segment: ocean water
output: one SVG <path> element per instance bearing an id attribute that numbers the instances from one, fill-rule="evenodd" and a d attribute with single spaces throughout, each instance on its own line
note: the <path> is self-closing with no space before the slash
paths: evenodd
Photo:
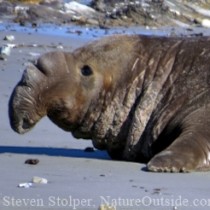
<path id="1" fill-rule="evenodd" d="M 21 32 L 34 33 L 38 33 L 47 35 L 48 34 L 58 36 L 78 36 L 90 38 L 94 38 L 115 34 L 137 34 L 148 35 L 165 36 L 169 36 L 171 32 L 172 31 L 168 28 L 163 30 L 161 29 L 154 29 L 143 27 L 128 27 L 130 28 L 122 27 L 106 28 L 106 29 L 98 27 L 92 26 L 85 26 L 69 25 L 64 25 L 60 26 L 52 24 L 43 24 L 36 26 L 38 27 L 33 27 L 29 24 L 26 26 L 20 26 L 19 24 L 9 23 L 1 23 L 0 26 L 0 31 L 6 31 L 4 30 Z"/>
<path id="2" fill-rule="evenodd" d="M 166 27 L 154 28 L 138 26 L 124 27 L 118 27 L 102 28 L 95 26 L 80 26 L 72 24 L 61 25 L 51 24 L 41 24 L 34 28 L 31 24 L 25 26 L 21 26 L 17 24 L 9 22 L 2 22 L 0 25 L 0 31 L 13 31 L 31 33 L 36 33 L 46 35 L 58 36 L 73 37 L 77 36 L 83 39 L 89 39 L 98 38 L 109 35 L 118 34 L 135 34 L 151 36 L 166 36 L 164 37 L 173 36 L 210 36 L 210 29 L 201 27 L 196 27 L 189 29 L 190 28 L 174 27 Z"/>

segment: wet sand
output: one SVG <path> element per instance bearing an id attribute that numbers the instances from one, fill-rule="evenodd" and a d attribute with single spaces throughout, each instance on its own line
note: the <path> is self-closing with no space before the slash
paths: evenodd
<path id="1" fill-rule="evenodd" d="M 17 46 L 11 50 L 11 53 L 6 60 L 0 60 L 0 96 L 1 100 L 0 113 L 0 163 L 1 167 L 0 192 L 0 209 L 83 209 L 89 209 L 93 210 L 98 209 L 100 204 L 118 204 L 117 209 L 142 210 L 152 210 L 161 209 L 174 210 L 209 209 L 210 203 L 209 196 L 210 190 L 209 188 L 210 172 L 197 172 L 186 174 L 174 174 L 154 173 L 146 172 L 144 164 L 114 161 L 111 160 L 105 152 L 100 151 L 88 152 L 83 151 L 88 147 L 92 147 L 91 141 L 75 140 L 70 133 L 67 133 L 58 128 L 45 117 L 31 132 L 24 135 L 18 135 L 11 130 L 9 123 L 7 111 L 8 100 L 13 88 L 21 77 L 25 65 L 39 55 L 48 51 L 55 50 L 63 50 L 70 51 L 84 44 L 93 39 L 101 36 L 107 34 L 104 30 L 101 34 L 97 31 L 84 29 L 80 35 L 73 30 L 69 33 L 60 34 L 55 32 L 53 36 L 43 30 L 31 29 L 25 29 L 17 30 L 12 27 L 8 27 L 1 30 L 0 37 L 0 47 L 9 42 L 2 39 L 7 35 L 14 35 L 15 39 L 12 43 Z M 44 177 L 48 180 L 48 184 L 34 184 L 29 188 L 18 188 L 18 184 L 31 181 L 34 176 Z M 39 160 L 38 165 L 32 165 L 24 164 L 25 160 L 35 158 Z M 159 34 L 164 31 L 158 31 Z"/>

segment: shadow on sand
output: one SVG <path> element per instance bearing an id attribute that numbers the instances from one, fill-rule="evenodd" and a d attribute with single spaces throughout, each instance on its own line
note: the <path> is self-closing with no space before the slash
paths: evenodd
<path id="1" fill-rule="evenodd" d="M 9 146 L 0 146 L 0 153 L 9 153 L 24 154 L 43 155 L 55 156 L 68 157 L 82 158 L 99 159 L 111 159 L 105 151 L 95 150 L 92 152 L 87 152 L 83 150 L 78 149 L 74 149 L 56 148 L 38 147 L 27 147 Z"/>

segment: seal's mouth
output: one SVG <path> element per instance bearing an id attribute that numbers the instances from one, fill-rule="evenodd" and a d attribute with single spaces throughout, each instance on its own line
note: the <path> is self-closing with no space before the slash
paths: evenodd
<path id="1" fill-rule="evenodd" d="M 12 129 L 16 132 L 20 134 L 23 134 L 27 132 L 32 129 L 35 125 L 35 124 L 30 118 L 26 117 L 26 115 L 25 113 L 21 113 L 19 110 L 14 110 L 14 109 L 12 105 L 9 105 L 9 113 L 10 125 Z M 10 104 L 12 103 L 11 101 Z"/>
<path id="2" fill-rule="evenodd" d="M 22 134 L 26 133 L 30 130 L 36 125 L 34 124 L 29 123 L 29 120 L 27 119 L 22 118 L 24 119 L 20 120 L 18 124 L 17 125 L 13 127 L 13 131 L 14 129 L 17 133 Z"/>
<path id="3" fill-rule="evenodd" d="M 20 120 L 18 125 L 17 128 L 16 132 L 21 133 L 19 134 L 23 134 L 27 132 L 32 129 L 35 125 L 35 123 L 30 122 L 30 120 L 26 118 L 24 118 Z"/>

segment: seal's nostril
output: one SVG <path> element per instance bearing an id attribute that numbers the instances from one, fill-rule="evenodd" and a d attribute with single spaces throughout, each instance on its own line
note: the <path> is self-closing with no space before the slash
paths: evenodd
<path id="1" fill-rule="evenodd" d="M 22 125 L 23 130 L 24 129 L 28 129 L 32 127 L 32 126 L 28 119 L 27 118 L 23 118 Z"/>

